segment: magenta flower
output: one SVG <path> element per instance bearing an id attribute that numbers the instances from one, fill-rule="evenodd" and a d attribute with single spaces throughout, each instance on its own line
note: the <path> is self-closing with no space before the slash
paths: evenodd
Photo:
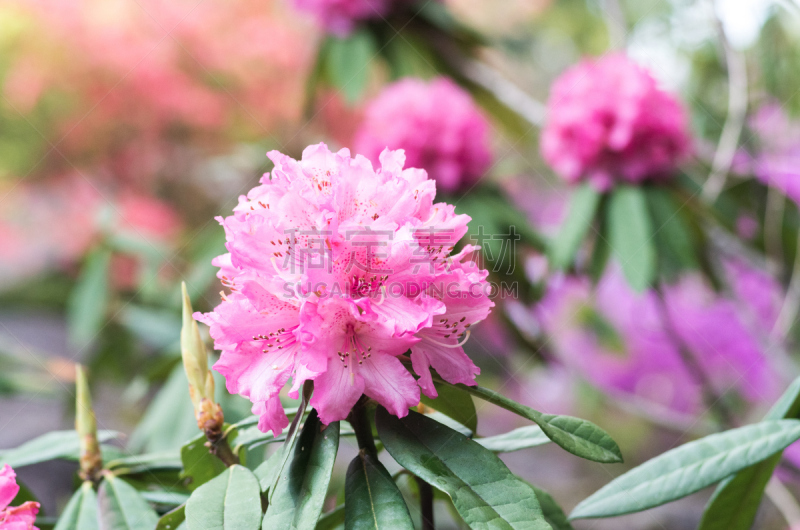
<path id="1" fill-rule="evenodd" d="M 698 277 L 690 276 L 665 289 L 670 324 L 666 322 L 654 292 L 634 293 L 617 272 L 613 271 L 602 279 L 594 294 L 588 281 L 572 278 L 565 278 L 550 285 L 547 293 L 534 312 L 544 330 L 552 340 L 555 352 L 568 367 L 607 392 L 629 399 L 638 399 L 676 412 L 697 413 L 703 410 L 702 390 L 695 376 L 682 360 L 678 348 L 680 343 L 693 354 L 719 394 L 735 391 L 750 403 L 768 402 L 776 397 L 778 378 L 757 337 L 748 327 L 747 318 L 732 300 L 716 296 Z"/>
<path id="2" fill-rule="evenodd" d="M 775 103 L 769 103 L 764 105 L 758 110 L 750 121 L 749 126 L 757 136 L 758 142 L 758 150 L 752 158 L 745 155 L 756 177 L 765 184 L 776 188 L 796 203 L 800 203 L 800 173 L 798 169 L 800 162 L 800 124 L 791 120 L 781 106 Z"/>
<path id="3" fill-rule="evenodd" d="M 404 0 L 294 0 L 294 4 L 297 9 L 311 13 L 319 24 L 329 32 L 341 37 L 348 35 L 358 21 L 383 18 L 388 12 L 394 2 L 399 2 Z"/>
<path id="4" fill-rule="evenodd" d="M 690 152 L 690 142 L 685 111 L 675 97 L 659 89 L 655 80 L 647 71 L 622 54 L 615 54 L 596 60 L 586 60 L 566 71 L 553 85 L 548 104 L 548 122 L 542 134 L 541 146 L 543 155 L 548 164 L 569 183 L 588 180 L 601 189 L 606 189 L 616 182 L 638 183 L 647 180 L 662 180 L 671 176 L 674 168 Z"/>
<path id="5" fill-rule="evenodd" d="M 466 91 L 447 79 L 441 78 L 428 82 L 418 79 L 409 78 L 401 80 L 385 88 L 382 93 L 367 106 L 364 120 L 357 132 L 354 141 L 356 150 L 376 162 L 383 149 L 404 149 L 410 166 L 424 168 L 436 182 L 438 188 L 446 192 L 462 190 L 472 185 L 486 173 L 492 162 L 492 154 L 489 147 L 489 124 Z"/>
<path id="6" fill-rule="evenodd" d="M 226 377 L 228 391 L 250 398 L 261 429 L 279 433 L 288 423 L 278 395 L 289 380 L 294 380 L 288 396 L 296 398 L 304 381 L 315 381 L 311 403 L 325 424 L 345 418 L 363 393 L 400 417 L 419 402 L 420 386 L 427 395 L 435 395 L 429 371 L 431 365 L 449 382 L 472 384 L 479 370 L 461 349 L 472 325 L 487 316 L 493 304 L 486 295 L 486 273 L 465 258 L 475 249 L 469 246 L 454 256 L 450 252 L 467 230 L 468 216 L 456 214 L 452 206 L 434 202 L 435 185 L 421 169 L 403 169 L 405 158 L 402 151 L 383 151 L 377 171 L 363 155 L 352 158 L 346 149 L 334 154 L 323 144 L 307 147 L 300 162 L 276 152 L 268 153 L 276 168 L 234 208 L 234 215 L 220 220 L 226 231 L 228 253 L 213 260 L 221 280 L 230 291 L 213 312 L 195 317 L 210 326 L 210 333 L 222 355 L 214 368 Z M 420 376 L 419 384 L 398 357 L 410 350 L 413 369 Z"/>
<path id="7" fill-rule="evenodd" d="M 5 530 L 37 530 L 34 523 L 39 510 L 39 503 L 30 501 L 24 503 L 18 506 L 10 507 L 9 505 L 17 495 L 20 489 L 16 482 L 16 475 L 12 468 L 6 464 L 0 471 L 0 529 Z"/>

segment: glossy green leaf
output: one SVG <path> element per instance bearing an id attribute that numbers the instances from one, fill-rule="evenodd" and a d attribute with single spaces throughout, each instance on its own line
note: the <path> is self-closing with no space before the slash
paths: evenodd
<path id="1" fill-rule="evenodd" d="M 63 431 L 53 431 L 40 436 L 4 453 L 0 457 L 0 466 L 7 464 L 14 468 L 22 467 L 56 459 L 64 459 L 77 460 L 80 455 L 80 441 L 77 432 L 73 430 Z M 120 435 L 115 431 L 103 430 L 98 432 L 98 439 L 101 443 L 115 438 Z"/>
<path id="2" fill-rule="evenodd" d="M 438 393 L 438 398 L 432 399 L 422 394 L 420 397 L 422 403 L 447 416 L 470 429 L 473 433 L 477 431 L 477 414 L 474 403 L 469 393 L 455 386 L 438 383 L 433 383 Z"/>
<path id="3" fill-rule="evenodd" d="M 241 465 L 233 465 L 220 475 L 195 490 L 187 502 L 185 511 L 188 530 L 258 530 L 261 525 L 261 501 L 258 481 L 251 471 Z"/>
<path id="4" fill-rule="evenodd" d="M 176 530 L 185 520 L 185 512 L 186 504 L 181 505 L 160 517 L 156 530 Z"/>
<path id="5" fill-rule="evenodd" d="M 565 269 L 571 265 L 594 220 L 602 195 L 590 183 L 585 183 L 574 190 L 571 197 L 568 214 L 557 235 L 550 244 L 549 255 L 552 266 L 557 269 Z"/>
<path id="6" fill-rule="evenodd" d="M 536 493 L 540 505 L 546 521 L 551 526 L 553 530 L 574 530 L 566 515 L 562 509 L 549 493 L 535 486 L 531 486 Z"/>
<path id="7" fill-rule="evenodd" d="M 216 477 L 226 470 L 226 465 L 216 456 L 211 454 L 206 444 L 206 438 L 204 434 L 200 434 L 186 444 L 181 449 L 181 460 L 183 464 L 183 471 L 180 477 L 189 479 L 188 486 L 191 490 L 194 490 Z M 227 437 L 230 443 L 236 438 L 236 429 L 233 428 Z"/>
<path id="8" fill-rule="evenodd" d="M 512 474 L 506 465 L 493 453 L 470 439 L 431 419 L 412 411 L 404 419 L 393 416 L 382 407 L 377 407 L 376 422 L 379 436 L 386 449 L 398 463 L 433 486 L 450 496 L 455 507 L 463 519 L 471 528 L 480 529 L 500 528 L 513 529 L 549 529 L 534 492 L 530 485 Z"/>
<path id="9" fill-rule="evenodd" d="M 286 435 L 286 439 L 279 452 L 275 453 L 268 461 L 264 463 L 268 470 L 268 474 L 266 479 L 259 474 L 259 481 L 262 486 L 262 490 L 267 492 L 269 502 L 272 502 L 272 498 L 276 490 L 275 486 L 286 468 L 286 464 L 294 453 L 294 447 L 297 440 L 300 422 L 305 413 L 306 408 L 313 388 L 311 381 L 306 381 L 304 384 L 298 409 L 294 419 L 290 425 Z"/>
<path id="10" fill-rule="evenodd" d="M 492 390 L 478 386 L 467 386 L 459 384 L 458 386 L 471 394 L 535 422 L 552 441 L 569 452 L 583 458 L 604 463 L 611 463 L 622 462 L 622 455 L 616 442 L 602 429 L 589 421 L 574 417 L 545 414 L 514 401 Z"/>
<path id="11" fill-rule="evenodd" d="M 327 492 L 339 444 L 339 422 L 335 422 L 323 429 L 316 410 L 312 410 L 297 439 L 294 449 L 294 454 L 277 485 L 263 520 L 262 528 L 301 529 L 313 528 L 320 516 Z"/>
<path id="12" fill-rule="evenodd" d="M 414 530 L 414 525 L 402 495 L 389 473 L 376 457 L 362 451 L 353 459 L 347 470 L 345 486 L 345 530 Z"/>
<path id="13" fill-rule="evenodd" d="M 100 511 L 100 519 L 103 530 L 152 530 L 158 522 L 158 517 L 155 512 L 141 496 L 137 490 L 123 480 L 112 475 L 107 475 L 99 487 L 98 504 Z"/>
<path id="14" fill-rule="evenodd" d="M 315 529 L 318 530 L 332 530 L 344 524 L 345 520 L 345 505 L 341 504 L 331 511 L 322 515 L 317 522 Z"/>
<path id="15" fill-rule="evenodd" d="M 607 517 L 645 510 L 681 498 L 713 484 L 734 473 L 763 460 L 780 451 L 800 437 L 800 420 L 779 420 L 764 422 L 714 434 L 685 444 L 650 460 L 617 478 L 583 501 L 574 510 L 569 518 Z"/>
<path id="16" fill-rule="evenodd" d="M 342 39 L 331 36 L 326 43 L 326 73 L 335 88 L 341 92 L 347 102 L 352 104 L 358 101 L 366 88 L 370 73 L 372 60 L 377 54 L 377 47 L 373 37 L 367 29 L 357 29 L 347 37 Z"/>
<path id="17" fill-rule="evenodd" d="M 622 268 L 625 277 L 632 288 L 637 291 L 642 291 L 648 287 L 654 279 L 656 270 L 656 255 L 652 224 L 645 195 L 641 188 L 630 186 L 617 186 L 610 195 L 607 213 L 607 222 L 609 243 Z"/>
<path id="18" fill-rule="evenodd" d="M 99 530 L 99 524 L 97 495 L 92 486 L 91 482 L 84 482 L 79 489 L 75 492 L 65 508 L 56 525 L 54 530 Z"/>
<path id="19" fill-rule="evenodd" d="M 71 293 L 68 301 L 67 316 L 69 334 L 71 343 L 77 347 L 82 348 L 94 340 L 105 323 L 105 317 L 110 297 L 109 284 L 109 270 L 111 255 L 111 250 L 103 248 L 98 248 L 89 253 L 76 285 Z"/>
<path id="20" fill-rule="evenodd" d="M 495 436 L 475 439 L 476 442 L 491 451 L 498 453 L 504 453 L 517 451 L 523 449 L 540 446 L 549 443 L 550 439 L 546 436 L 540 427 L 536 426 L 526 426 Z"/>
<path id="21" fill-rule="evenodd" d="M 782 453 L 776 454 L 723 480 L 716 489 L 705 510 L 698 530 L 746 530 L 752 527 L 767 484 L 781 459 Z M 796 418 L 800 412 L 800 378 L 797 378 L 789 387 L 765 416 L 764 421 L 786 418 Z"/>

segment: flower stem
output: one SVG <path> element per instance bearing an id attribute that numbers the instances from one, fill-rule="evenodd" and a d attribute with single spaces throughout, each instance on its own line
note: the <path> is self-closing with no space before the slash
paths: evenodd
<path id="1" fill-rule="evenodd" d="M 363 395 L 353 408 L 347 418 L 347 420 L 353 428 L 357 441 L 359 449 L 372 455 L 377 455 L 377 450 L 373 435 L 371 423 L 367 415 L 366 406 L 368 399 Z"/>
<path id="2" fill-rule="evenodd" d="M 420 497 L 420 504 L 422 520 L 422 530 L 435 530 L 434 521 L 433 503 L 434 499 L 433 490 L 430 484 L 419 477 L 415 476 L 418 486 Z"/>

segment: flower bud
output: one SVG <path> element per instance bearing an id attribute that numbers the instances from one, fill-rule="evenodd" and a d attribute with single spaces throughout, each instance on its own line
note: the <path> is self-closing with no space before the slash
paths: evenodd
<path id="1" fill-rule="evenodd" d="M 80 476 L 85 480 L 95 480 L 102 467 L 102 458 L 97 437 L 97 428 L 95 415 L 92 406 L 88 383 L 84 368 L 80 365 L 76 365 L 76 414 L 75 427 L 80 440 Z"/>
<path id="2" fill-rule="evenodd" d="M 181 350 L 183 363 L 189 384 L 189 390 L 199 428 L 205 432 L 214 432 L 221 431 L 223 420 L 221 407 L 214 400 L 215 387 L 212 373 L 208 367 L 208 353 L 200 335 L 198 326 L 194 318 L 190 299 L 187 292 L 185 282 L 182 282 L 183 310 L 183 315 L 181 335 Z"/>

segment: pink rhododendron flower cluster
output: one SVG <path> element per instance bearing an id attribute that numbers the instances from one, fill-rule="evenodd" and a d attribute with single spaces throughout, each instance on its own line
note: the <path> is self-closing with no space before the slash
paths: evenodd
<path id="1" fill-rule="evenodd" d="M 492 163 L 492 155 L 489 144 L 489 124 L 466 91 L 449 80 L 441 78 L 428 82 L 420 79 L 408 78 L 399 81 L 385 88 L 382 93 L 366 107 L 364 121 L 357 132 L 354 141 L 356 150 L 376 162 L 383 149 L 404 149 L 409 166 L 424 168 L 436 182 L 439 189 L 447 193 L 468 188 L 484 175 Z"/>
<path id="2" fill-rule="evenodd" d="M 351 32 L 357 22 L 372 19 L 379 19 L 387 15 L 391 7 L 395 3 L 407 2 L 407 0 L 294 0 L 294 4 L 298 9 L 309 13 L 314 16 L 318 23 L 329 32 L 341 37 L 346 36 Z"/>
<path id="3" fill-rule="evenodd" d="M 588 280 L 566 277 L 552 281 L 544 298 L 534 309 L 534 314 L 545 332 L 552 338 L 555 352 L 568 367 L 602 389 L 629 399 L 634 398 L 680 413 L 696 413 L 704 411 L 702 391 L 696 376 L 687 367 L 678 349 L 681 344 L 693 354 L 719 394 L 734 390 L 750 403 L 765 403 L 777 397 L 779 379 L 748 319 L 735 300 L 721 297 L 705 285 L 699 277 L 689 276 L 665 289 L 666 305 L 670 321 L 666 321 L 655 292 L 637 294 L 630 289 L 621 274 L 613 270 L 602 279 L 594 292 Z M 743 292 L 749 291 L 757 278 L 751 277 L 740 287 Z"/>
<path id="4" fill-rule="evenodd" d="M 568 182 L 589 181 L 601 189 L 606 189 L 616 182 L 638 183 L 643 181 L 669 178 L 674 168 L 690 151 L 690 142 L 685 111 L 675 97 L 659 89 L 656 80 L 644 69 L 622 54 L 615 54 L 596 60 L 586 60 L 566 71 L 553 85 L 548 103 L 548 120 L 542 135 L 541 146 L 544 159 Z"/>
<path id="5" fill-rule="evenodd" d="M 276 167 L 246 197 L 242 197 L 232 216 L 220 220 L 226 232 L 228 253 L 215 259 L 222 282 L 230 291 L 212 313 L 194 315 L 208 326 L 221 356 L 214 368 L 226 377 L 228 391 L 250 398 L 255 414 L 261 415 L 260 428 L 278 433 L 289 423 L 278 395 L 290 378 L 294 379 L 289 395 L 296 398 L 305 380 L 314 380 L 312 403 L 324 423 L 344 419 L 363 392 L 399 417 L 419 401 L 420 391 L 436 397 L 430 366 L 449 382 L 471 385 L 479 371 L 461 348 L 471 325 L 485 318 L 493 305 L 486 294 L 486 272 L 467 259 L 474 246 L 452 256 L 453 247 L 467 231 L 468 216 L 456 214 L 452 205 L 434 202 L 435 184 L 421 169 L 403 169 L 405 160 L 402 150 L 382 152 L 378 170 L 363 156 L 351 157 L 347 148 L 332 154 L 324 144 L 307 147 L 300 162 L 274 151 L 268 154 Z M 410 360 L 418 382 L 397 357 L 411 349 Z"/>
<path id="6" fill-rule="evenodd" d="M 39 503 L 30 501 L 24 503 L 19 506 L 11 507 L 9 505 L 17 495 L 20 489 L 16 482 L 16 475 L 12 468 L 6 464 L 0 471 L 0 529 L 5 530 L 37 530 L 34 524 L 39 508 Z"/>

